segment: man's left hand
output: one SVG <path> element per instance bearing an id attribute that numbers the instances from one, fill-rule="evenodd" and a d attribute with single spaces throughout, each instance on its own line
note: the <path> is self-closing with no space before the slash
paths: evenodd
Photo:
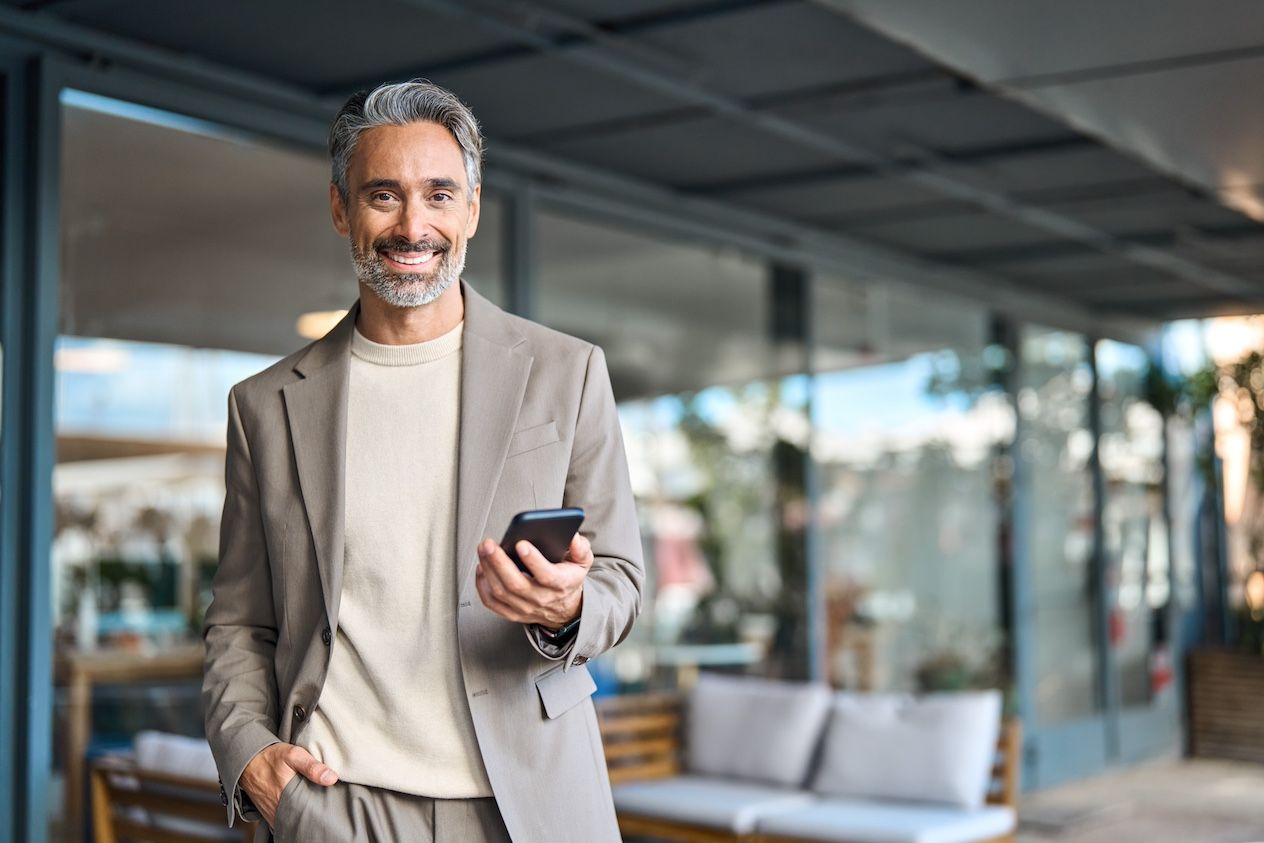
<path id="1" fill-rule="evenodd" d="M 476 571 L 476 587 L 484 605 L 499 616 L 516 623 L 537 624 L 554 631 L 579 616 L 582 608 L 583 582 L 593 563 L 593 556 L 589 540 L 576 533 L 564 558 L 556 562 L 546 559 L 529 541 L 521 541 L 514 547 L 531 576 L 522 573 L 504 551 L 490 538 L 484 539 L 478 547 L 479 565 Z"/>

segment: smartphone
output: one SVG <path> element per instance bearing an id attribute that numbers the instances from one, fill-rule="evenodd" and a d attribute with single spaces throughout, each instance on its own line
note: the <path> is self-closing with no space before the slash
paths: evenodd
<path id="1" fill-rule="evenodd" d="M 584 511 L 578 507 L 567 508 L 536 510 L 520 512 L 512 519 L 501 542 L 501 547 L 520 570 L 529 575 L 529 571 L 519 558 L 514 548 L 518 541 L 527 540 L 548 560 L 555 563 L 560 562 L 567 553 L 572 539 L 577 532 L 584 518 Z"/>

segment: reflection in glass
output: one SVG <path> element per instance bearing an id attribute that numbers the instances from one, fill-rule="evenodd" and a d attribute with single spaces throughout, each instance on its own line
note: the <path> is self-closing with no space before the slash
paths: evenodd
<path id="1" fill-rule="evenodd" d="M 806 608 L 801 565 L 794 560 L 805 522 L 801 488 L 808 429 L 804 408 L 807 393 L 795 344 L 776 345 L 769 340 L 768 279 L 765 265 L 730 251 L 716 251 L 544 212 L 539 219 L 538 317 L 546 324 L 601 344 L 605 351 L 620 412 L 650 571 L 645 611 L 630 640 L 597 670 L 626 687 L 648 682 L 685 685 L 700 667 L 802 677 L 806 672 Z"/>
<path id="2" fill-rule="evenodd" d="M 828 675 L 836 685 L 866 689 L 937 689 L 1001 684 L 1000 614 L 995 451 L 1012 437 L 1014 412 L 990 372 L 1004 354 L 987 346 L 988 316 L 983 310 L 902 294 L 894 289 L 854 285 L 823 277 L 814 290 L 820 342 L 813 399 L 814 453 L 822 475 L 819 514 L 826 593 Z"/>
<path id="3" fill-rule="evenodd" d="M 1142 348 L 1111 341 L 1099 341 L 1096 350 L 1102 423 L 1100 458 L 1106 489 L 1103 512 L 1107 592 L 1110 597 L 1108 633 L 1120 682 L 1121 701 L 1124 706 L 1148 704 L 1170 674 L 1165 663 L 1168 651 L 1167 607 L 1171 598 L 1171 575 L 1167 525 L 1163 499 L 1164 422 L 1158 411 L 1146 401 L 1147 354 Z"/>
<path id="4" fill-rule="evenodd" d="M 1033 593 L 1035 668 L 1035 711 L 1040 724 L 1047 726 L 1088 717 L 1101 710 L 1100 670 L 1095 639 L 1095 588 L 1092 564 L 1094 533 L 1094 496 L 1090 463 L 1094 442 L 1089 414 L 1093 380 L 1086 339 L 1078 334 L 1031 327 L 1023 332 L 1017 405 L 1021 420 L 1021 458 L 1025 461 L 1030 522 L 1029 550 Z"/>

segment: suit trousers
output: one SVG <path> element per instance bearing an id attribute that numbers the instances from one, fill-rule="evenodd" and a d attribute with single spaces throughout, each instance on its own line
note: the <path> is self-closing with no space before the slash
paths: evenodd
<path id="1" fill-rule="evenodd" d="M 280 843 L 512 843 L 494 798 L 440 799 L 412 795 L 375 787 L 343 782 L 327 787 L 312 783 L 302 775 L 296 775 L 283 790 L 272 831 L 272 839 Z"/>

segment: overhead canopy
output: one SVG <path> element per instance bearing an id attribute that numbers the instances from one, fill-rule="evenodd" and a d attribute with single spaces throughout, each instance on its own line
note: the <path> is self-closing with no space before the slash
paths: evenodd
<path id="1" fill-rule="evenodd" d="M 333 109 L 349 92 L 384 79 L 424 76 L 453 89 L 473 107 L 489 137 L 488 157 L 528 152 L 668 190 L 683 201 L 705 200 L 850 244 L 873 246 L 935 272 L 974 272 L 1001 296 L 1024 294 L 1102 314 L 1157 319 L 1264 310 L 1264 226 L 1241 211 L 1224 205 L 1224 182 L 1181 162 L 1193 143 L 1186 136 L 1149 155 L 1068 108 L 1037 108 L 989 88 L 995 74 L 949 68 L 851 18 L 846 11 L 891 28 L 929 52 L 931 37 L 878 9 L 934 5 L 766 0 L 578 0 L 546 6 L 507 0 L 378 0 L 181 4 L 178 15 L 166 0 L 121 3 L 5 1 L 0 30 L 33 20 L 43 27 L 74 25 L 77 38 L 101 33 L 100 50 L 131 41 L 298 89 Z M 1010 41 L 1003 20 L 976 50 L 1031 54 L 1035 74 L 1062 55 L 1101 63 L 1135 39 L 1126 26 L 1096 30 L 1096 54 L 1065 51 L 1057 38 Z M 1218 14 L 1198 50 L 1257 42 L 1263 16 L 1240 3 L 1198 4 L 1200 21 Z M 1151 126 L 1157 138 L 1183 125 L 1175 110 Z M 1258 149 L 1258 138 L 1219 138 L 1221 148 Z M 1247 87 L 1232 107 L 1256 112 Z M 962 5 L 982 16 L 993 5 L 981 1 Z"/>

